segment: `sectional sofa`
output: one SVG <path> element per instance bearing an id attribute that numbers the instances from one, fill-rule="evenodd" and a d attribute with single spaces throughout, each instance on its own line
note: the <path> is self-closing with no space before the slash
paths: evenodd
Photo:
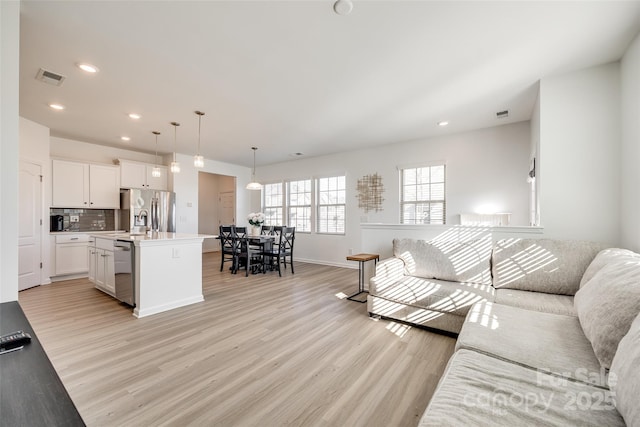
<path id="1" fill-rule="evenodd" d="M 640 389 L 640 255 L 623 249 L 607 248 L 598 243 L 541 239 L 510 239 L 493 243 L 487 239 L 450 242 L 452 241 L 394 240 L 394 256 L 379 263 L 369 285 L 368 308 L 371 316 L 381 316 L 458 335 L 456 349 L 420 422 L 423 426 L 508 425 L 640 425 L 640 410 L 637 401 Z"/>

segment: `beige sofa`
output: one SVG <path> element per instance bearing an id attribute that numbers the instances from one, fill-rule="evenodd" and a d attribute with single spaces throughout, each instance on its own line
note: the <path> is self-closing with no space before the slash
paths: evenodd
<path id="1" fill-rule="evenodd" d="M 599 243 L 542 239 L 513 239 L 501 240 L 495 244 L 488 238 L 453 242 L 445 240 L 428 241 L 408 239 L 393 239 L 393 257 L 377 263 L 375 276 L 370 279 L 367 303 L 369 314 L 397 320 L 453 333 L 459 333 L 470 307 L 477 302 L 495 302 L 523 308 L 562 314 L 574 315 L 573 298 L 580 285 L 582 275 L 597 253 L 606 247 Z"/>
<path id="2" fill-rule="evenodd" d="M 517 425 L 539 425 L 640 426 L 640 407 L 637 401 L 640 391 L 640 255 L 621 249 L 598 250 L 598 244 L 547 240 L 510 240 L 498 242 L 491 251 L 492 284 L 486 289 L 483 283 L 461 282 L 461 288 L 468 299 L 449 294 L 446 298 L 460 303 L 437 303 L 433 297 L 429 305 L 418 307 L 414 302 L 429 300 L 424 294 L 416 293 L 405 314 L 412 314 L 417 308 L 433 319 L 443 317 L 455 319 L 437 324 L 458 325 L 457 312 L 465 312 L 454 353 L 420 422 L 420 426 Z M 396 259 L 428 262 L 415 250 L 426 243 L 395 241 Z M 382 261 L 381 274 L 372 279 L 372 291 L 384 290 L 383 299 L 390 298 L 391 290 L 387 289 L 390 265 Z M 413 291 L 420 289 L 405 276 L 399 283 L 399 294 L 406 291 L 408 281 Z M 442 279 L 419 277 L 427 288 L 435 289 Z M 461 254 L 460 246 L 453 244 L 447 248 L 457 250 L 449 253 Z M 410 271 L 424 273 L 429 267 L 416 267 Z M 474 300 L 470 305 L 461 302 Z"/>

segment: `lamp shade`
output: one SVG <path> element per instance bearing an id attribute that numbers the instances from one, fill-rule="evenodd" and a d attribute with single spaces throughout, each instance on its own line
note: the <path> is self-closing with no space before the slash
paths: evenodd
<path id="1" fill-rule="evenodd" d="M 254 181 L 253 181 L 248 184 L 247 183 L 246 189 L 251 190 L 262 190 L 263 186 L 263 185 L 258 182 Z"/>

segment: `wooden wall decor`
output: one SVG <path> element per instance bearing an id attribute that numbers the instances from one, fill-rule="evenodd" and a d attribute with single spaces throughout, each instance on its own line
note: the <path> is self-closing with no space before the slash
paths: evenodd
<path id="1" fill-rule="evenodd" d="M 357 195 L 359 208 L 364 209 L 365 213 L 372 211 L 382 211 L 382 203 L 384 199 L 382 195 L 384 191 L 384 187 L 382 181 L 382 177 L 376 173 L 372 175 L 366 175 L 357 181 Z"/>

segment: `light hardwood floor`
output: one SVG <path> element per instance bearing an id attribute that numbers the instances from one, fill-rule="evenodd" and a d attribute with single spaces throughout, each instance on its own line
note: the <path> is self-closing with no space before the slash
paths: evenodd
<path id="1" fill-rule="evenodd" d="M 295 265 L 295 275 L 288 269 L 280 279 L 276 273 L 245 276 L 231 275 L 226 266 L 220 273 L 218 252 L 203 255 L 204 302 L 140 319 L 133 318 L 131 309 L 97 290 L 85 279 L 60 282 L 20 292 L 19 301 L 83 418 L 88 426 L 147 426 L 170 425 L 245 426 L 416 426 L 456 344 L 454 338 L 384 320 L 376 321 L 367 316 L 366 305 L 342 299 L 339 295 L 350 294 L 357 289 L 357 270 L 301 263 Z"/>

